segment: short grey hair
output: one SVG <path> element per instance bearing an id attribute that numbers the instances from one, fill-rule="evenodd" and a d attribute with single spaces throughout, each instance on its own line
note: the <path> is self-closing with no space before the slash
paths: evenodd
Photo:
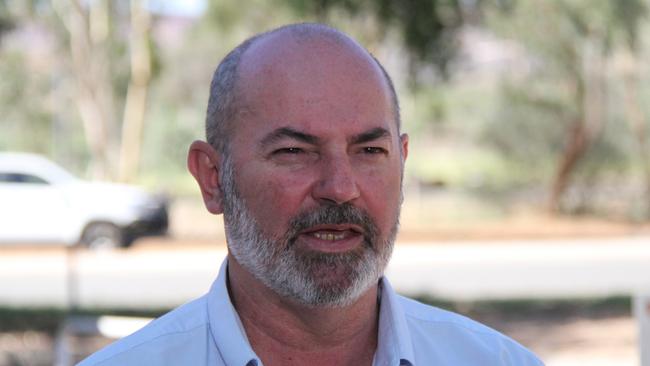
<path id="1" fill-rule="evenodd" d="M 215 149 L 222 154 L 226 154 L 228 149 L 228 138 L 230 134 L 230 122 L 235 119 L 238 111 L 235 101 L 237 72 L 244 52 L 262 35 L 257 35 L 246 40 L 226 55 L 217 68 L 214 73 L 211 84 L 205 124 L 207 142 Z"/>
<path id="2" fill-rule="evenodd" d="M 232 130 L 232 124 L 238 114 L 240 107 L 237 103 L 237 88 L 238 70 L 243 55 L 250 46 L 263 37 L 282 31 L 288 31 L 299 37 L 308 37 L 314 34 L 326 34 L 336 37 L 348 37 L 341 32 L 327 25 L 315 23 L 300 23 L 287 25 L 264 33 L 258 34 L 247 39 L 226 55 L 214 72 L 211 84 L 205 124 L 207 142 L 220 153 L 226 156 L 228 155 L 229 140 Z M 391 96 L 398 133 L 401 125 L 400 116 L 399 101 L 392 80 L 383 66 L 370 52 L 366 50 L 371 57 L 379 67 L 388 85 Z"/>

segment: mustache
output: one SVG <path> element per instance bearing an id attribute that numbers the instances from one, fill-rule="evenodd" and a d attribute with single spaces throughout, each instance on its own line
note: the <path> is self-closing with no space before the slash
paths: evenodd
<path id="1" fill-rule="evenodd" d="M 366 211 L 347 203 L 337 205 L 323 205 L 296 215 L 290 222 L 289 227 L 290 229 L 287 235 L 292 245 L 299 233 L 317 225 L 336 225 L 349 224 L 359 226 L 363 231 L 363 235 L 367 244 L 372 245 L 378 236 L 378 230 L 370 216 Z"/>

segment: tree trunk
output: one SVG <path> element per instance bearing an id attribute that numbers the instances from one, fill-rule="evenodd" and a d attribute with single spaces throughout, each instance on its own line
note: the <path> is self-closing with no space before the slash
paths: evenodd
<path id="1" fill-rule="evenodd" d="M 650 216 L 650 152 L 649 150 L 645 116 L 639 102 L 638 90 L 639 86 L 639 64 L 637 56 L 630 50 L 625 56 L 625 63 L 623 73 L 624 99 L 626 116 L 631 129 L 636 137 L 637 145 L 637 149 L 642 166 L 644 177 L 644 182 L 645 188 L 642 197 L 642 207 L 644 219 Z"/>
<path id="2" fill-rule="evenodd" d="M 131 32 L 130 36 L 131 68 L 131 76 L 128 88 L 123 119 L 119 171 L 119 180 L 125 182 L 134 180 L 138 172 L 141 152 L 142 136 L 144 125 L 148 88 L 151 75 L 151 59 L 149 47 L 150 18 L 146 6 L 146 0 L 131 0 Z"/>
<path id="3" fill-rule="evenodd" d="M 605 63 L 606 59 L 604 50 L 600 40 L 596 37 L 587 37 L 581 54 L 583 74 L 576 76 L 575 85 L 575 101 L 579 107 L 579 115 L 573 124 L 567 138 L 564 150 L 559 162 L 553 181 L 547 207 L 550 213 L 556 213 L 560 211 L 562 198 L 570 184 L 571 177 L 580 160 L 586 153 L 588 149 L 600 133 L 605 117 L 605 97 L 606 81 L 605 74 L 606 70 Z"/>
<path id="4" fill-rule="evenodd" d="M 113 136 L 115 129 L 113 92 L 110 80 L 109 57 L 106 47 L 109 20 L 108 3 L 104 1 L 94 1 L 89 3 L 89 11 L 77 0 L 70 1 L 52 0 L 53 7 L 58 13 L 70 36 L 69 46 L 76 88 L 76 103 L 80 113 L 87 145 L 91 154 L 91 174 L 94 178 L 103 179 L 111 179 L 114 171 L 112 167 Z"/>
<path id="5" fill-rule="evenodd" d="M 585 123 L 582 117 L 574 123 L 569 135 L 554 178 L 549 201 L 548 208 L 551 213 L 556 213 L 560 211 L 560 203 L 563 195 L 569 185 L 571 175 L 578 162 L 585 153 L 589 144 L 588 139 L 588 134 Z"/>

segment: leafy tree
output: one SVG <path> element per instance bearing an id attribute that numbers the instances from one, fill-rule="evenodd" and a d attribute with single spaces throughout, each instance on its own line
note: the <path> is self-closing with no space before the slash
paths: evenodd
<path id="1" fill-rule="evenodd" d="M 60 123 L 54 116 L 59 107 L 61 91 L 66 86 L 55 76 L 63 65 L 57 57 L 47 58 L 54 47 L 50 43 L 53 34 L 44 34 L 33 43 L 28 41 L 31 33 L 39 33 L 50 19 L 45 17 L 35 21 L 35 4 L 28 2 L 16 2 L 0 1 L 0 82 L 0 105 L 4 115 L 1 120 L 2 130 L 0 137 L 0 149 L 24 150 L 50 154 L 54 147 L 50 137 L 58 133 Z"/>
<path id="2" fill-rule="evenodd" d="M 548 201 L 549 210 L 556 211 L 560 209 L 562 197 L 570 184 L 571 178 L 582 159 L 600 138 L 609 113 L 607 109 L 612 77 L 617 77 L 611 66 L 616 55 L 638 43 L 640 27 L 647 9 L 643 1 L 637 0 L 616 1 L 612 0 L 565 0 L 551 1 L 532 0 L 514 2 L 504 11 L 489 11 L 490 25 L 499 33 L 517 41 L 527 49 L 531 56 L 529 74 L 516 76 L 506 83 L 511 93 L 504 94 L 504 108 L 516 110 L 525 107 L 532 113 L 520 116 L 525 124 L 533 114 L 547 117 L 546 126 L 555 126 L 560 132 L 561 140 L 557 140 L 558 132 L 553 132 L 553 142 L 548 144 L 552 151 L 557 149 L 562 151 L 556 163 Z M 539 140 L 543 134 L 544 127 L 540 123 L 519 148 L 530 149 L 529 141 Z M 495 123 L 495 128 L 506 130 L 502 124 L 511 123 L 513 119 L 503 119 Z"/>
<path id="3" fill-rule="evenodd" d="M 469 3 L 458 0 L 412 0 L 406 1 L 376 0 L 284 0 L 300 16 L 314 16 L 318 21 L 328 22 L 336 14 L 336 10 L 341 10 L 361 20 L 370 15 L 379 26 L 377 27 L 380 38 L 391 28 L 396 29 L 400 35 L 403 43 L 410 54 L 411 71 L 415 77 L 419 68 L 433 64 L 443 78 L 449 77 L 450 71 L 449 67 L 458 47 L 457 33 L 464 22 L 465 15 L 473 10 Z"/>
<path id="4" fill-rule="evenodd" d="M 0 52 L 11 52 L 27 61 L 23 64 L 15 64 L 8 80 L 27 74 L 26 86 L 39 86 L 39 94 L 20 100 L 39 101 L 28 106 L 21 102 L 14 106 L 16 116 L 24 116 L 26 122 L 21 125 L 45 137 L 51 132 L 52 138 L 32 140 L 41 143 L 49 140 L 54 145 L 62 145 L 57 131 L 66 130 L 76 137 L 74 122 L 80 120 L 93 176 L 97 178 L 132 180 L 137 173 L 145 114 L 152 62 L 149 37 L 149 16 L 145 0 L 132 0 L 128 3 L 103 0 L 87 2 L 75 0 L 35 0 L 20 2 L 0 0 L 0 36 L 7 33 L 8 26 L 18 34 L 32 28 L 37 29 L 30 39 L 40 39 L 45 46 L 43 50 L 36 50 L 32 47 L 17 47 L 11 51 L 4 46 Z M 48 60 L 46 83 L 40 81 L 39 63 L 29 61 L 33 59 Z M 50 128 L 34 117 L 34 111 L 44 108 L 39 120 L 47 121 Z M 0 67 L 11 67 L 11 57 L 0 61 Z M 22 88 L 13 94 L 26 94 L 29 88 Z M 26 150 L 45 152 L 43 146 Z M 12 102 L 5 97 L 0 103 L 8 105 Z M 22 148 L 18 144 L 12 143 L 10 148 Z M 19 129 L 15 129 L 17 136 L 22 134 Z M 9 122 L 16 125 L 19 118 Z M 124 34 L 120 29 L 128 29 Z M 71 105 L 77 108 L 64 108 Z M 51 150 L 59 149 L 55 146 Z"/>
<path id="5" fill-rule="evenodd" d="M 95 176 L 129 181 L 134 179 L 137 172 L 140 158 L 140 147 L 144 125 L 148 90 L 151 74 L 151 57 L 149 37 L 150 27 L 150 19 L 145 0 L 131 0 L 129 9 L 123 8 L 124 3 L 114 3 L 104 0 L 95 1 L 85 4 L 77 0 L 70 1 L 52 0 L 52 6 L 68 33 L 69 41 L 69 53 L 72 63 L 72 74 L 76 82 L 76 102 L 83 122 L 85 134 L 95 168 Z M 128 32 L 129 72 L 125 71 L 120 59 L 125 56 L 125 41 L 116 30 L 121 22 L 128 22 L 130 31 Z M 126 95 L 122 122 L 120 123 L 117 106 L 123 93 L 117 90 L 126 88 Z M 120 85 L 120 75 L 129 75 L 122 80 L 128 80 L 128 87 Z M 119 165 L 115 167 L 113 156 L 119 156 Z"/>

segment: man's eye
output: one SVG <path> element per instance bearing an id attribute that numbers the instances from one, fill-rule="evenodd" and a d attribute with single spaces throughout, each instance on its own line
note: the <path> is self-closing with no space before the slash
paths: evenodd
<path id="1" fill-rule="evenodd" d="M 287 147 L 289 148 L 284 148 L 278 149 L 273 152 L 273 154 L 299 154 L 304 152 L 304 150 L 300 148 L 294 147 Z"/>
<path id="2" fill-rule="evenodd" d="M 379 147 L 365 147 L 361 150 L 365 153 L 368 154 L 386 154 L 387 152 L 387 150 L 383 148 Z"/>
<path id="3" fill-rule="evenodd" d="M 285 147 L 283 148 L 278 148 L 272 151 L 268 158 L 274 162 L 281 165 L 288 165 L 295 166 L 296 164 L 300 166 L 304 166 L 305 164 L 309 164 L 315 160 L 319 155 L 309 148 L 297 147 Z"/>

